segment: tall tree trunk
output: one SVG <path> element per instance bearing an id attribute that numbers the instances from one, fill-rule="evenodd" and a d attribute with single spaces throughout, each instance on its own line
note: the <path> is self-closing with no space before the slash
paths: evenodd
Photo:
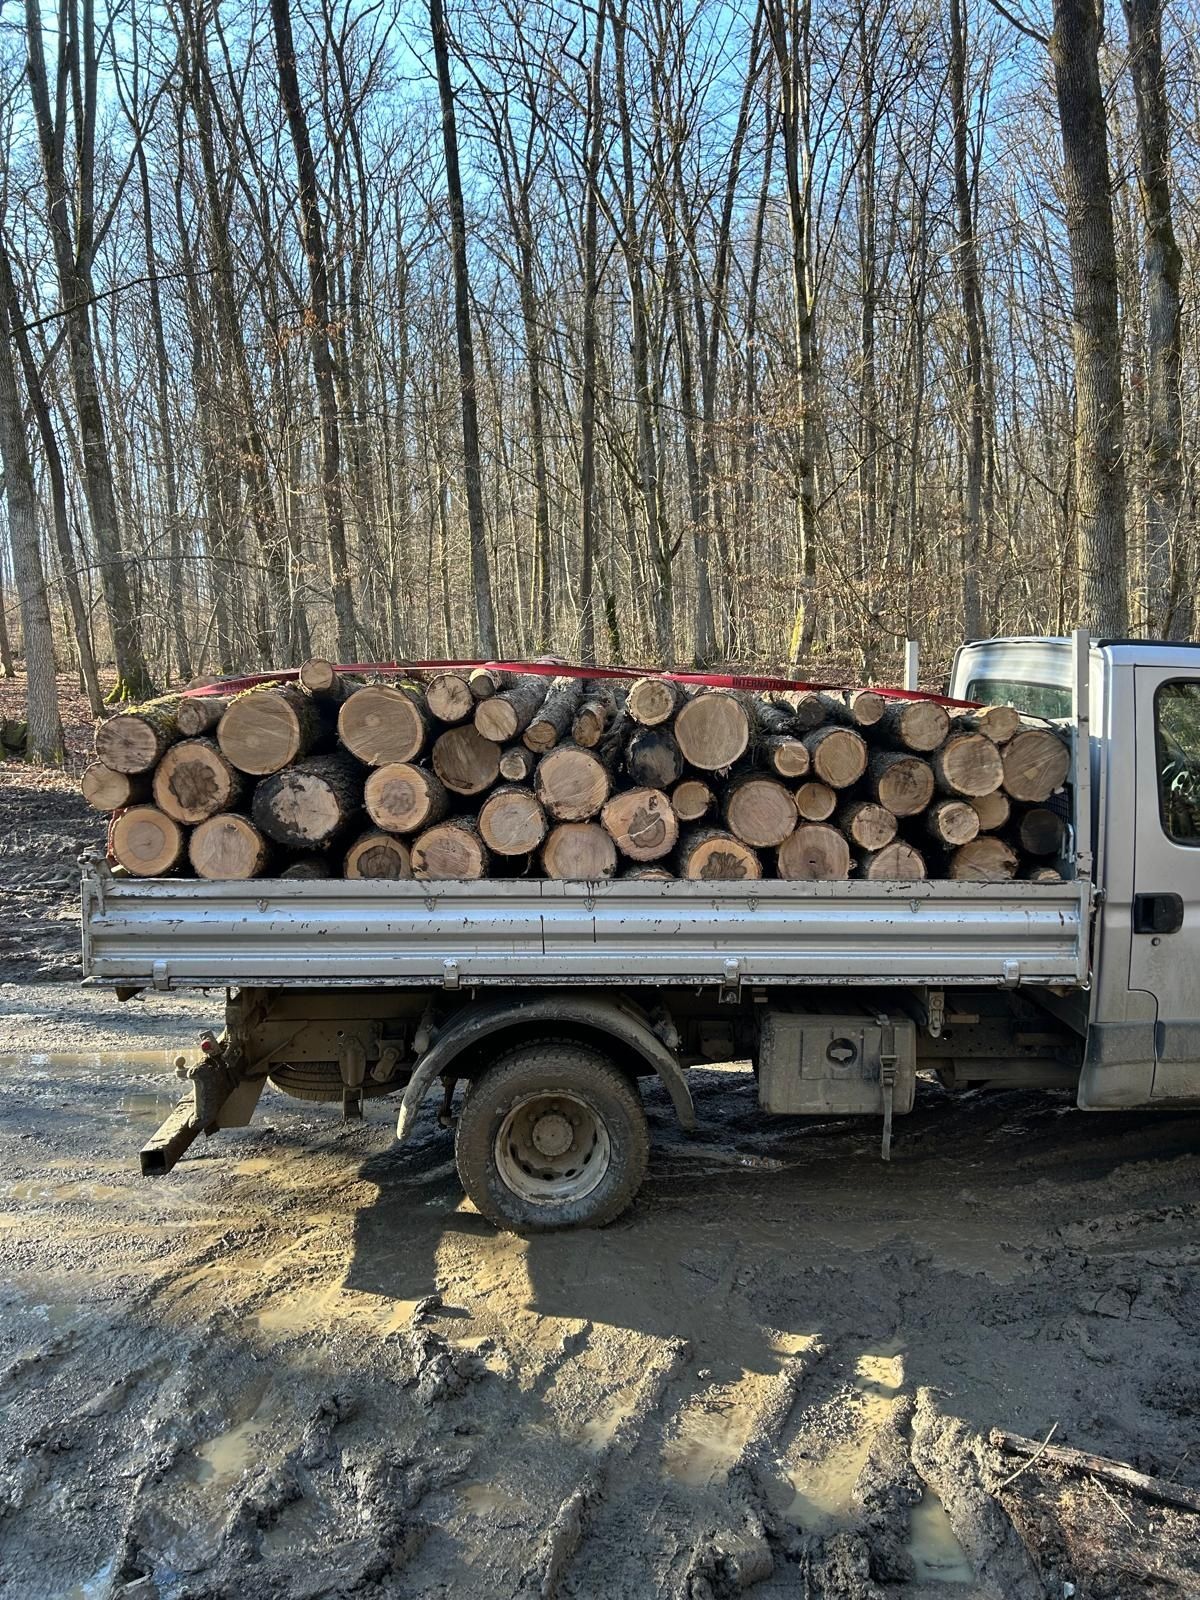
<path id="1" fill-rule="evenodd" d="M 1072 272 L 1076 400 L 1075 443 L 1078 513 L 1080 622 L 1097 634 L 1121 637 L 1128 631 L 1125 508 L 1124 428 L 1116 262 L 1103 90 L 1098 65 L 1100 22 L 1093 0 L 1055 0 L 1050 54 L 1054 65 L 1064 161 L 1065 213 Z"/>
<path id="2" fill-rule="evenodd" d="M 595 35 L 588 82 L 587 141 L 584 170 L 583 284 L 582 367 L 580 430 L 580 505 L 581 557 L 579 595 L 581 657 L 586 662 L 596 660 L 595 580 L 596 504 L 595 459 L 597 356 L 597 304 L 599 289 L 598 234 L 598 200 L 604 123 L 601 78 L 605 40 L 606 0 L 599 0 L 595 20 Z"/>
<path id="3" fill-rule="evenodd" d="M 451 246 L 455 307 L 455 327 L 460 381 L 464 470 L 472 580 L 479 649 L 487 656 L 494 656 L 498 650 L 484 515 L 466 225 L 453 88 L 450 74 L 448 34 L 442 0 L 429 0 L 429 15 L 439 94 L 451 229 Z"/>

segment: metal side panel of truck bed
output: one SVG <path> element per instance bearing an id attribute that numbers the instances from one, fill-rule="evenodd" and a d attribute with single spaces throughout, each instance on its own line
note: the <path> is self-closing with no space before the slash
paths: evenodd
<path id="1" fill-rule="evenodd" d="M 1088 978 L 1089 883 L 859 882 L 710 882 L 500 880 L 476 882 L 254 880 L 246 882 L 114 879 L 104 867 L 88 867 L 83 876 L 83 964 L 85 976 L 114 985 L 165 989 L 191 987 L 435 986 L 585 984 L 1084 984 Z"/>

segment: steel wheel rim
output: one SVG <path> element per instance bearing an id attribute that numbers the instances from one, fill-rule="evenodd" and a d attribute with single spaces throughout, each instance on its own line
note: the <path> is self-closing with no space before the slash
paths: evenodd
<path id="1" fill-rule="evenodd" d="M 567 1091 L 540 1090 L 520 1097 L 508 1109 L 494 1138 L 495 1165 L 505 1185 L 523 1200 L 536 1204 L 558 1204 L 581 1199 L 592 1193 L 604 1179 L 611 1163 L 611 1143 L 604 1121 L 587 1101 Z"/>

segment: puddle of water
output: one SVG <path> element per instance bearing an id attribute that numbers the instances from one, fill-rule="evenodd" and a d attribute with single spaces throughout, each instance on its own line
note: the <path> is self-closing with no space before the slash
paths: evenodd
<path id="1" fill-rule="evenodd" d="M 81 1200 L 94 1201 L 110 1199 L 119 1196 L 126 1199 L 129 1192 L 126 1188 L 81 1180 L 76 1182 L 57 1184 L 27 1182 L 8 1185 L 7 1192 L 11 1198 L 29 1201 L 60 1200 Z"/>
<path id="2" fill-rule="evenodd" d="M 110 1050 L 37 1052 L 21 1051 L 0 1052 L 0 1070 L 69 1072 L 74 1071 L 102 1072 L 115 1067 L 146 1067 L 172 1073 L 178 1054 L 188 1054 L 188 1047 L 182 1046 L 174 1049 L 114 1049 Z M 194 1044 L 190 1053 L 195 1054 Z"/>
<path id="3" fill-rule="evenodd" d="M 894 1398 L 904 1384 L 904 1371 L 900 1345 L 864 1351 L 857 1360 L 854 1384 L 857 1396 L 852 1437 L 834 1446 L 819 1462 L 807 1463 L 788 1474 L 793 1496 L 783 1513 L 786 1518 L 812 1534 L 825 1534 L 845 1525 L 850 1520 L 853 1488 L 867 1461 L 875 1433 L 887 1417 Z"/>
<path id="4" fill-rule="evenodd" d="M 259 1459 L 261 1452 L 260 1446 L 265 1437 L 273 1435 L 278 1428 L 280 1413 L 277 1403 L 268 1391 L 260 1400 L 250 1416 L 197 1447 L 194 1453 L 195 1461 L 194 1481 L 201 1485 L 220 1487 L 235 1481 Z"/>
<path id="5" fill-rule="evenodd" d="M 513 1495 L 496 1485 L 484 1483 L 472 1483 L 461 1486 L 459 1493 L 465 1509 L 471 1516 L 490 1517 L 500 1514 L 521 1513 L 527 1509 L 527 1502 Z"/>
<path id="6" fill-rule="evenodd" d="M 182 1094 L 174 1095 L 167 1089 L 159 1091 L 136 1092 L 123 1095 L 120 1102 L 121 1111 L 131 1120 L 160 1123 L 174 1108 Z"/>
<path id="7" fill-rule="evenodd" d="M 690 1414 L 683 1421 L 678 1435 L 665 1446 L 663 1457 L 664 1467 L 671 1476 L 691 1487 L 702 1487 L 728 1472 L 736 1460 L 748 1435 L 750 1420 L 748 1416 L 739 1417 L 735 1408 Z"/>
<path id="8" fill-rule="evenodd" d="M 956 1583 L 973 1583 L 975 1578 L 974 1568 L 954 1532 L 941 1500 L 927 1487 L 923 1499 L 911 1509 L 911 1530 L 907 1548 L 914 1562 L 917 1581 Z"/>

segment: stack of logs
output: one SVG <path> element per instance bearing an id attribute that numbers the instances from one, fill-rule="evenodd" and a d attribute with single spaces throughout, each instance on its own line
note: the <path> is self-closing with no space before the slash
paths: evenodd
<path id="1" fill-rule="evenodd" d="M 358 682 L 313 659 L 292 683 L 267 683 L 228 698 L 216 691 L 169 696 L 114 716 L 97 727 L 96 762 L 82 776 L 83 794 L 95 809 L 111 813 L 109 858 L 130 873 L 148 877 L 190 871 L 206 879 L 292 878 L 462 879 L 529 875 L 581 881 L 608 878 L 750 880 L 769 875 L 792 880 L 1056 879 L 1065 833 L 1061 804 L 1049 804 L 1068 778 L 1069 750 L 1060 733 L 998 705 L 956 715 L 936 700 L 901 698 L 872 691 L 750 695 L 646 676 L 631 683 L 464 668 L 406 681 Z"/>

